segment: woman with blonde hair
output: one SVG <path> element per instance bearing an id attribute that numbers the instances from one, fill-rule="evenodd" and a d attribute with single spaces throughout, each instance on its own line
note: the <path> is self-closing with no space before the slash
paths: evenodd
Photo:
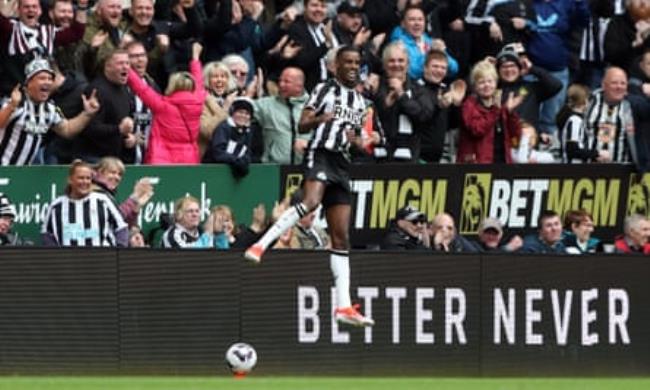
<path id="1" fill-rule="evenodd" d="M 198 43 L 194 43 L 192 47 L 192 59 L 189 65 L 190 72 L 177 72 L 171 75 L 164 97 L 162 96 L 141 80 L 134 70 L 129 69 L 128 78 L 128 84 L 134 92 L 151 110 L 153 115 L 150 139 L 144 162 L 148 164 L 198 164 L 200 160 L 198 142 L 200 119 L 207 93 L 203 84 L 201 65 L 199 57 L 203 47 Z"/>
<path id="2" fill-rule="evenodd" d="M 462 115 L 462 121 L 459 140 L 457 163 L 512 163 L 511 151 L 513 139 L 519 139 L 521 130 L 518 114 L 514 110 L 523 101 L 523 95 L 514 96 L 514 93 L 510 93 L 502 106 L 501 101 L 501 91 L 497 90 L 498 74 L 494 64 L 486 59 L 477 63 L 471 71 L 470 78 L 473 92 L 463 103 L 461 111 Z"/>
<path id="3" fill-rule="evenodd" d="M 137 219 L 140 209 L 150 200 L 154 193 L 153 186 L 148 178 L 142 178 L 135 183 L 132 194 L 123 202 L 119 206 L 115 197 L 117 189 L 121 182 L 126 168 L 120 159 L 113 157 L 104 157 L 95 165 L 92 180 L 94 192 L 102 193 L 108 196 L 119 209 L 128 225 L 131 226 L 137 224 Z"/>
<path id="4" fill-rule="evenodd" d="M 237 94 L 236 80 L 226 65 L 222 62 L 215 61 L 208 64 L 204 67 L 203 76 L 204 85 L 208 93 L 203 109 L 200 120 L 200 126 L 199 145 L 200 155 L 203 156 L 207 147 L 218 124 L 227 119 L 230 105 Z"/>

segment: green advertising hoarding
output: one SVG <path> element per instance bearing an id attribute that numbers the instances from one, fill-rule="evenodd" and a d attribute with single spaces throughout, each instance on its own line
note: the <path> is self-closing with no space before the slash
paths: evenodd
<path id="1" fill-rule="evenodd" d="M 158 226 L 160 214 L 172 212 L 175 200 L 188 194 L 199 199 L 203 220 L 209 215 L 210 208 L 223 203 L 232 208 L 237 223 L 250 224 L 253 208 L 260 203 L 265 204 L 269 216 L 279 190 L 279 167 L 274 165 L 253 165 L 248 175 L 241 179 L 235 179 L 226 165 L 201 165 L 199 166 L 128 166 L 116 198 L 120 203 L 131 194 L 134 184 L 139 178 L 146 177 L 158 178 L 158 182 L 155 186 L 155 193 L 150 202 L 141 210 L 138 221 L 145 232 Z M 7 194 L 16 207 L 17 215 L 14 226 L 16 232 L 38 244 L 40 228 L 49 204 L 54 199 L 64 193 L 68 170 L 68 166 L 31 166 L 29 167 L 0 167 L 0 192 Z"/>

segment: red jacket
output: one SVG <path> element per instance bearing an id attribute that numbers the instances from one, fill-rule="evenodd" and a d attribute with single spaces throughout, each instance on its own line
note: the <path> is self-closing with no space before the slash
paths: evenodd
<path id="1" fill-rule="evenodd" d="M 144 159 L 144 163 L 153 165 L 168 164 L 200 164 L 198 141 L 200 118 L 207 93 L 204 87 L 201 72 L 201 63 L 197 60 L 192 60 L 190 64 L 190 72 L 194 81 L 195 91 L 177 91 L 168 96 L 162 96 L 145 83 L 132 69 L 129 70 L 128 79 L 128 84 L 134 92 L 152 112 L 152 120 L 151 133 Z"/>
<path id="2" fill-rule="evenodd" d="M 626 240 L 624 236 L 618 236 L 615 240 L 615 244 L 616 252 L 621 253 L 626 253 L 630 254 L 635 253 L 642 253 L 646 255 L 650 254 L 650 243 L 644 244 L 643 248 L 635 249 L 631 248 Z"/>
<path id="3" fill-rule="evenodd" d="M 493 163 L 494 141 L 497 122 L 500 118 L 504 132 L 504 150 L 506 163 L 511 163 L 511 150 L 514 139 L 520 138 L 521 128 L 518 115 L 514 112 L 510 113 L 506 108 L 493 106 L 489 108 L 484 107 L 475 96 L 471 94 L 462 104 L 462 124 L 460 132 L 457 163 Z"/>

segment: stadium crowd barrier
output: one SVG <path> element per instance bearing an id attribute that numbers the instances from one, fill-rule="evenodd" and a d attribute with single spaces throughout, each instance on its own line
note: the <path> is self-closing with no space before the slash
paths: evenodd
<path id="1" fill-rule="evenodd" d="M 352 253 L 352 296 L 377 323 L 373 328 L 353 329 L 332 322 L 332 286 L 327 252 L 271 251 L 259 267 L 244 262 L 239 252 L 190 251 L 14 248 L 0 252 L 0 374 L 190 374 L 229 375 L 222 358 L 229 344 L 238 341 L 250 342 L 257 350 L 259 359 L 255 375 L 378 375 L 453 376 L 552 375 L 563 376 L 650 375 L 650 283 L 650 264 L 645 257 L 611 255 L 589 256 L 452 255 L 356 251 Z"/>
<path id="2" fill-rule="evenodd" d="M 424 212 L 430 218 L 442 211 L 450 212 L 456 219 L 459 233 L 470 236 L 476 234 L 480 220 L 487 215 L 499 217 L 509 233 L 527 234 L 535 230 L 539 213 L 547 208 L 563 215 L 567 210 L 584 208 L 593 215 L 596 236 L 609 241 L 621 233 L 624 217 L 636 212 L 650 217 L 650 174 L 637 174 L 631 166 L 611 164 L 567 165 L 524 164 L 516 165 L 429 165 L 375 164 L 371 165 L 353 165 L 351 171 L 351 186 L 354 193 L 351 236 L 353 247 L 362 248 L 378 243 L 390 220 L 402 205 L 410 204 Z M 297 166 L 253 165 L 248 176 L 238 180 L 234 179 L 228 167 L 223 165 L 159 167 L 136 166 L 128 167 L 117 197 L 121 201 L 130 194 L 135 180 L 145 176 L 160 178 L 155 195 L 142 211 L 139 221 L 145 232 L 157 227 L 160 215 L 172 211 L 174 200 L 188 193 L 199 199 L 203 216 L 207 217 L 210 207 L 219 204 L 231 205 L 239 223 L 249 223 L 253 208 L 260 202 L 265 204 L 269 214 L 274 202 L 295 190 L 303 178 Z M 0 173 L 0 192 L 6 192 L 17 205 L 16 231 L 23 236 L 37 238 L 45 212 L 50 201 L 64 192 L 68 167 L 33 166 L 29 167 L 4 167 Z"/>

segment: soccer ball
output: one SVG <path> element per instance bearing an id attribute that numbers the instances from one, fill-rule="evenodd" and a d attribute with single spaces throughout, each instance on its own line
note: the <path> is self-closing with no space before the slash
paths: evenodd
<path id="1" fill-rule="evenodd" d="M 249 344 L 239 342 L 241 343 L 236 343 L 229 347 L 226 353 L 225 358 L 227 364 L 233 373 L 238 374 L 245 374 L 251 371 L 257 363 L 257 354 L 254 348 Z"/>

